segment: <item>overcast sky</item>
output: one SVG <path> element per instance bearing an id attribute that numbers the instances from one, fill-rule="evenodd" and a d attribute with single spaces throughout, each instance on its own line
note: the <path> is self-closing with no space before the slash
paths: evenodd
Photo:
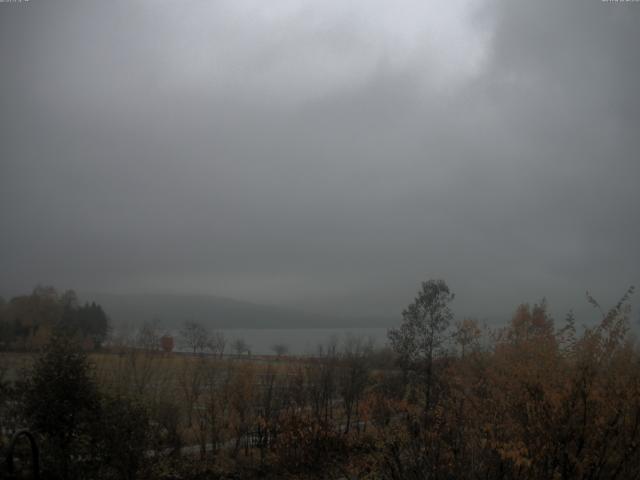
<path id="1" fill-rule="evenodd" d="M 35 0 L 0 4 L 0 291 L 7 295 L 30 290 L 38 282 L 82 291 L 204 293 L 341 314 L 397 314 L 413 297 L 422 279 L 445 278 L 457 295 L 455 312 L 484 318 L 506 317 L 518 303 L 547 297 L 557 318 L 572 306 L 581 312 L 587 288 L 606 304 L 614 302 L 630 284 L 640 284 L 640 3 L 607 3 L 599 0 L 511 1 L 357 1 Z"/>

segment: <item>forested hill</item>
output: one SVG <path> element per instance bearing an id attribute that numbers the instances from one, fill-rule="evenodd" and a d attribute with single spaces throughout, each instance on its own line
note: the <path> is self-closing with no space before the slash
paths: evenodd
<path id="1" fill-rule="evenodd" d="M 210 328 L 312 328 L 359 327 L 386 327 L 390 325 L 390 319 L 365 317 L 343 317 L 317 314 L 284 307 L 257 304 L 223 297 L 199 295 L 151 294 L 121 294 L 85 293 L 80 295 L 83 301 L 95 301 L 104 307 L 114 325 L 126 323 L 134 325 L 157 318 L 165 328 L 179 327 L 186 319 L 196 321 Z"/>

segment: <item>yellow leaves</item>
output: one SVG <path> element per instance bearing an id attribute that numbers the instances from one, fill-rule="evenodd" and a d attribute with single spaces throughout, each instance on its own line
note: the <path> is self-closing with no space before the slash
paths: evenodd
<path id="1" fill-rule="evenodd" d="M 515 466 L 527 468 L 532 465 L 532 461 L 529 455 L 529 450 L 522 441 L 515 441 L 511 442 L 506 442 L 496 447 L 496 451 L 500 456 L 501 459 L 512 462 Z"/>

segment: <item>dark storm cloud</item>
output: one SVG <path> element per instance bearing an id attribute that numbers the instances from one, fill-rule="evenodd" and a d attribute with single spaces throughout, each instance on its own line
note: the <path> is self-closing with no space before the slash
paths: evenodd
<path id="1" fill-rule="evenodd" d="M 458 313 L 505 316 L 517 303 L 547 296 L 558 315 L 580 303 L 587 287 L 609 302 L 638 278 L 640 118 L 640 58 L 636 53 L 640 6 L 595 2 L 452 2 L 453 7 L 409 3 L 392 12 L 383 4 L 281 4 L 273 11 L 244 2 L 32 2 L 0 5 L 1 208 L 1 290 L 15 293 L 40 281 L 87 290 L 163 290 L 210 293 L 352 313 L 396 312 L 408 302 L 421 279 L 444 276 L 458 294 Z"/>

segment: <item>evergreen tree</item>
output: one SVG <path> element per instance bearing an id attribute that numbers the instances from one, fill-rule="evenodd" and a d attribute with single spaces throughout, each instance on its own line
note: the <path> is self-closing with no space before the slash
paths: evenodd
<path id="1" fill-rule="evenodd" d="M 100 404 L 97 387 L 92 375 L 90 365 L 85 354 L 78 345 L 67 337 L 59 334 L 55 334 L 34 366 L 31 375 L 22 386 L 22 413 L 31 430 L 42 435 L 44 441 L 45 467 L 58 477 L 65 479 L 81 478 L 88 465 L 82 465 L 83 459 L 92 459 L 90 428 L 98 417 Z"/>

